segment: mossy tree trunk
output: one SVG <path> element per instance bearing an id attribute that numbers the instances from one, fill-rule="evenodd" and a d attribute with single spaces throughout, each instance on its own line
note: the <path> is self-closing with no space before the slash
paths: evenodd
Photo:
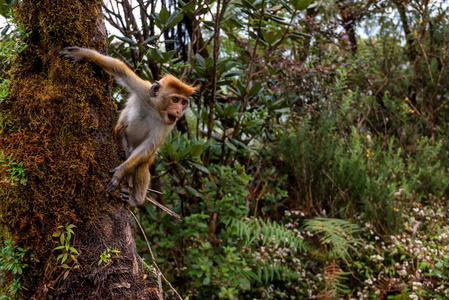
<path id="1" fill-rule="evenodd" d="M 134 223 L 130 215 L 121 202 L 118 193 L 109 196 L 105 191 L 105 187 L 111 176 L 109 171 L 120 162 L 117 153 L 118 148 L 113 131 L 116 117 L 116 112 L 110 96 L 111 78 L 101 70 L 87 63 L 75 63 L 60 58 L 59 53 L 64 47 L 74 45 L 91 48 L 105 53 L 107 48 L 107 36 L 102 17 L 100 0 L 22 0 L 15 9 L 15 21 L 23 28 L 26 47 L 17 56 L 12 67 L 10 93 L 8 99 L 0 104 L 0 152 L 11 155 L 14 162 L 23 162 L 27 180 L 26 184 L 7 182 L 0 183 L 0 220 L 3 232 L 12 237 L 17 245 L 28 250 L 24 259 L 27 265 L 22 276 L 7 275 L 4 282 L 3 292 L 14 278 L 19 278 L 24 299 L 147 299 L 156 298 L 156 283 L 147 279 L 142 268 L 142 262 L 136 253 L 134 241 Z M 76 225 L 72 239 L 52 236 L 56 232 L 63 232 L 67 224 Z M 68 242 L 76 251 L 55 248 Z M 64 266 L 58 256 L 65 253 L 69 254 Z M 0 175 L 4 178 L 12 175 L 3 167 Z M 102 253 L 112 255 L 100 263 Z"/>

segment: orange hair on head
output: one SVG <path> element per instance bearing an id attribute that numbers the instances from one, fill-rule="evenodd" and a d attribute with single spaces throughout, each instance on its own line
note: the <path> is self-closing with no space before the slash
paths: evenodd
<path id="1" fill-rule="evenodd" d="M 184 95 L 189 96 L 195 92 L 200 87 L 199 85 L 195 86 L 187 84 L 178 79 L 172 75 L 168 74 L 165 74 L 160 81 L 161 85 L 170 89 L 174 90 L 176 93 Z"/>

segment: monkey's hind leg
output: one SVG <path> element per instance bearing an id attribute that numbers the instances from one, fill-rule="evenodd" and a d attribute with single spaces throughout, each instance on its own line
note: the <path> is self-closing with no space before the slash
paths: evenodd
<path id="1" fill-rule="evenodd" d="M 130 204 L 132 206 L 138 206 L 144 204 L 147 193 L 147 190 L 150 183 L 151 176 L 149 170 L 149 164 L 145 163 L 140 165 L 129 175 L 128 182 L 131 191 L 124 189 L 123 188 L 121 192 L 123 200 Z"/>

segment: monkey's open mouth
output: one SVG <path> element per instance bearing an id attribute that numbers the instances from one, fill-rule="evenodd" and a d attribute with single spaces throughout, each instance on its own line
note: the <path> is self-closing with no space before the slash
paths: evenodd
<path id="1" fill-rule="evenodd" d="M 166 123 L 171 124 L 175 123 L 177 118 L 176 117 L 176 116 L 169 114 L 167 114 L 167 120 L 168 122 Z"/>

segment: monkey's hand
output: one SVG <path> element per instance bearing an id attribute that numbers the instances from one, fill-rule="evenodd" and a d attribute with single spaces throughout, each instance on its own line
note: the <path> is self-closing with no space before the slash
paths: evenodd
<path id="1" fill-rule="evenodd" d="M 106 189 L 107 193 L 110 193 L 114 191 L 118 186 L 120 182 L 120 178 L 114 175 L 111 180 L 108 184 Z"/>
<path id="2" fill-rule="evenodd" d="M 71 46 L 73 47 L 67 47 L 63 49 L 60 53 L 60 57 L 65 58 L 71 59 L 73 61 L 77 61 L 75 62 L 86 60 L 89 49 L 87 49 L 75 46 Z"/>

